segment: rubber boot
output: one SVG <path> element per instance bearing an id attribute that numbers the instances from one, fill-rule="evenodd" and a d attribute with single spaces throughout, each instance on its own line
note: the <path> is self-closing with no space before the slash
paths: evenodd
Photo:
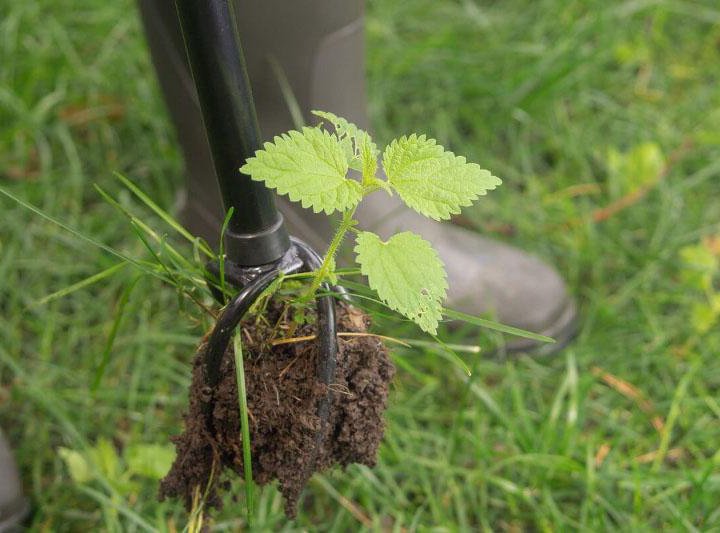
<path id="1" fill-rule="evenodd" d="M 28 512 L 28 506 L 27 502 L 23 496 L 21 485 L 17 469 L 8 444 L 0 430 L 0 533 L 7 533 L 21 530 L 21 524 Z"/>
<path id="2" fill-rule="evenodd" d="M 295 127 L 287 100 L 283 95 L 283 83 L 290 88 L 306 121 L 311 122 L 310 109 L 332 111 L 364 128 L 368 128 L 364 75 L 364 39 L 363 2 L 356 0 L 305 0 L 299 3 L 280 0 L 242 1 L 238 2 L 238 22 L 263 136 L 268 139 Z M 505 348 L 509 351 L 535 350 L 545 353 L 556 350 L 574 335 L 576 310 L 562 280 L 555 270 L 538 259 L 519 250 L 448 223 L 438 223 L 401 207 L 398 199 L 376 194 L 372 201 L 362 204 L 356 215 L 362 226 L 386 236 L 398 230 L 411 229 L 433 242 L 448 270 L 450 306 L 471 314 L 490 314 L 503 323 L 554 337 L 558 343 L 540 346 L 530 340 L 509 337 Z M 188 184 L 181 217 L 190 230 L 213 243 L 217 242 L 222 215 L 220 198 L 198 107 L 172 2 L 155 0 L 139 0 L 154 65 L 186 160 Z M 334 230 L 328 220 L 280 197 L 278 202 L 291 233 L 303 238 L 319 251 L 325 250 Z"/>

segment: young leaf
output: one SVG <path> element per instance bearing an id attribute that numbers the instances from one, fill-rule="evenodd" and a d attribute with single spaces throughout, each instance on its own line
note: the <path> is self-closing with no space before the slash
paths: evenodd
<path id="1" fill-rule="evenodd" d="M 442 317 L 442 301 L 445 297 L 448 286 L 444 266 L 437 253 L 428 242 L 412 232 L 403 232 L 395 235 L 385 242 L 372 232 L 360 232 L 357 238 L 355 250 L 362 274 L 367 276 L 370 287 L 375 290 L 380 298 L 385 304 L 414 321 L 426 332 L 436 334 L 438 322 Z"/>
<path id="2" fill-rule="evenodd" d="M 414 134 L 393 141 L 385 150 L 383 157 L 383 165 L 388 181 L 408 206 L 422 214 L 436 220 L 449 219 L 450 215 L 459 213 L 462 206 L 468 206 L 481 195 L 501 184 L 501 180 L 474 163 L 468 163 L 464 157 L 455 155 L 424 135 L 418 136 Z"/>
<path id="3" fill-rule="evenodd" d="M 363 173 L 364 180 L 374 176 L 377 169 L 377 159 L 380 153 L 376 145 L 369 134 L 352 123 L 330 112 L 319 111 L 315 110 L 311 112 L 317 116 L 330 122 L 333 126 L 337 135 L 341 142 L 345 144 L 346 152 L 348 156 L 347 160 L 350 167 Z"/>
<path id="4" fill-rule="evenodd" d="M 320 129 L 304 127 L 301 132 L 292 131 L 274 138 L 273 143 L 265 142 L 263 150 L 256 151 L 255 156 L 247 159 L 240 171 L 251 176 L 252 180 L 264 182 L 268 187 L 276 189 L 279 194 L 287 194 L 292 201 L 300 201 L 303 207 L 311 207 L 316 214 L 321 211 L 330 214 L 337 210 L 346 211 L 356 205 L 362 197 L 362 186 L 358 182 L 346 177 L 348 166 L 342 145 L 336 136 Z"/>
<path id="5" fill-rule="evenodd" d="M 379 154 L 369 135 L 365 133 L 365 137 L 360 140 L 360 158 L 361 164 L 362 182 L 364 186 L 371 186 L 377 183 L 384 183 L 376 177 L 378 163 L 377 158 Z"/>

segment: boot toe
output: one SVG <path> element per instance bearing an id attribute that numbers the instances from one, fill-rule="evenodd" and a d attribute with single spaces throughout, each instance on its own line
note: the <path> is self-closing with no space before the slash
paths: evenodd
<path id="1" fill-rule="evenodd" d="M 519 338 L 507 338 L 506 350 L 515 351 L 539 349 L 554 351 L 565 344 L 572 336 L 575 330 L 576 308 L 568 293 L 564 282 L 556 270 L 536 257 L 508 245 L 488 239 L 462 228 L 447 226 L 444 230 L 446 237 L 437 241 L 440 255 L 445 259 L 450 280 L 449 303 L 464 312 L 476 315 L 489 314 L 502 323 L 554 338 L 556 344 L 540 345 L 535 341 Z"/>

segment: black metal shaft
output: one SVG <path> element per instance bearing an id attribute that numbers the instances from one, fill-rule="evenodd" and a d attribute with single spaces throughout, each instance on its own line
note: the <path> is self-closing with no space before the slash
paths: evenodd
<path id="1" fill-rule="evenodd" d="M 239 172 L 239 167 L 261 147 L 261 139 L 251 89 L 236 23 L 233 0 L 176 0 L 176 6 L 206 131 L 225 208 L 234 210 L 226 236 L 228 259 L 235 263 L 246 266 L 265 264 L 278 260 L 288 248 L 290 243 L 281 215 L 276 209 L 273 193 L 262 184 Z"/>

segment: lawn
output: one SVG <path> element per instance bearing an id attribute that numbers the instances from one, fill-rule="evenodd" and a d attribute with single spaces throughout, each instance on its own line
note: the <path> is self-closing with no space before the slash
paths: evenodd
<path id="1" fill-rule="evenodd" d="M 434 350 L 394 350 L 398 371 L 391 397 L 386 436 L 377 468 L 355 467 L 314 477 L 306 491 L 296 522 L 286 521 L 276 489 L 264 489 L 256 500 L 255 529 L 336 531 L 605 530 L 720 530 L 720 12 L 716 1 L 507 0 L 503 2 L 371 0 L 368 5 L 368 81 L 373 128 L 382 143 L 402 133 L 424 132 L 502 177 L 505 183 L 458 222 L 537 254 L 559 267 L 579 303 L 582 324 L 576 341 L 553 358 L 491 356 L 498 337 L 466 328 L 448 340 L 484 347 L 481 354 L 463 354 L 473 373 L 469 378 Z M 46 531 L 180 531 L 188 522 L 180 504 L 156 501 L 158 471 L 172 456 L 167 437 L 179 432 L 195 345 L 210 323 L 187 295 L 108 251 L 134 259 L 176 261 L 162 242 L 150 244 L 160 255 L 153 259 L 127 219 L 98 192 L 94 183 L 170 241 L 190 262 L 177 271 L 187 285 L 196 274 L 190 263 L 198 254 L 112 176 L 118 170 L 170 212 L 183 182 L 181 162 L 153 74 L 133 2 L 5 0 L 0 9 L 0 188 L 43 212 L 45 217 L 0 194 L 0 426 L 13 444 L 33 510 L 32 529 Z M 243 485 L 238 481 L 215 523 L 218 529 L 245 529 Z M 82 287 L 74 286 L 99 272 L 103 275 Z"/>

